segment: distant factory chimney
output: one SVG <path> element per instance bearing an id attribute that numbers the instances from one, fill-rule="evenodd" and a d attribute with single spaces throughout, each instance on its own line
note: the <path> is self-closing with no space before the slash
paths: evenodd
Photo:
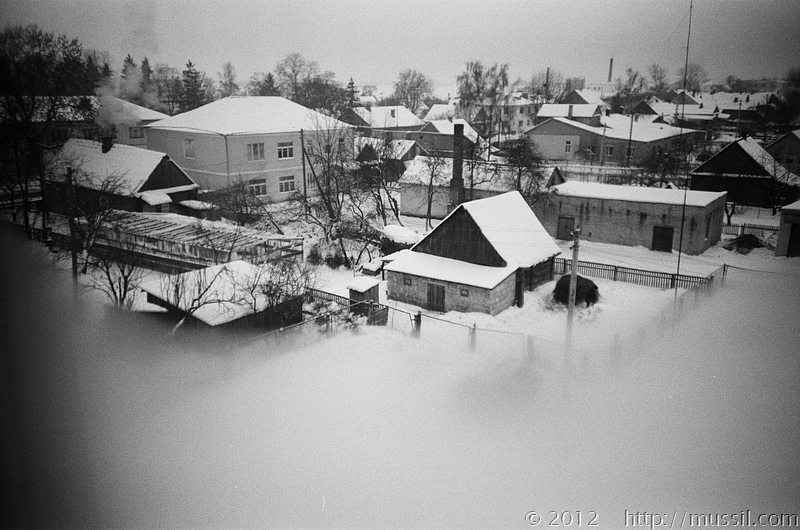
<path id="1" fill-rule="evenodd" d="M 612 82 L 613 68 L 613 56 L 610 60 L 608 77 L 608 81 L 606 82 L 610 83 Z"/>
<path id="2" fill-rule="evenodd" d="M 465 195 L 464 192 L 463 167 L 463 139 L 464 123 L 454 123 L 453 150 L 453 171 L 450 186 L 450 194 L 451 210 L 456 208 L 460 204 L 464 202 Z"/>

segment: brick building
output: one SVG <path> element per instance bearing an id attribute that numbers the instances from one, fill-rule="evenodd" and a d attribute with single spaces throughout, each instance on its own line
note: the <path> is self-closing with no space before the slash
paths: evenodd
<path id="1" fill-rule="evenodd" d="M 568 182 L 553 187 L 557 192 L 545 200 L 537 202 L 534 209 L 537 216 L 549 233 L 558 239 L 569 240 L 574 227 L 580 226 L 582 239 L 606 243 L 633 246 L 641 245 L 649 249 L 670 252 L 679 248 L 687 254 L 700 254 L 720 240 L 721 236 L 726 196 L 725 192 L 703 192 L 683 190 L 610 185 L 595 183 Z M 683 242 L 680 237 L 682 223 L 683 227 Z M 684 217 L 684 199 L 686 204 Z"/>

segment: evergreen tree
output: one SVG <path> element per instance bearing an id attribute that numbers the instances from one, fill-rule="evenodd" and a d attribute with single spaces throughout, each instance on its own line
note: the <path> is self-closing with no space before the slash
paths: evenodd
<path id="1" fill-rule="evenodd" d="M 127 79 L 133 71 L 137 70 L 137 66 L 129 53 L 124 60 L 122 69 L 120 75 L 121 79 Z"/>
<path id="2" fill-rule="evenodd" d="M 182 71 L 182 83 L 183 87 L 181 105 L 181 111 L 184 112 L 197 108 L 203 105 L 205 101 L 205 92 L 203 84 L 203 74 L 197 70 L 194 64 L 189 60 L 186 65 L 186 69 Z"/>
<path id="3" fill-rule="evenodd" d="M 351 77 L 347 86 L 346 89 L 347 98 L 348 102 L 348 106 L 352 108 L 355 106 L 355 102 L 358 95 L 358 91 L 356 88 L 352 77 Z"/>

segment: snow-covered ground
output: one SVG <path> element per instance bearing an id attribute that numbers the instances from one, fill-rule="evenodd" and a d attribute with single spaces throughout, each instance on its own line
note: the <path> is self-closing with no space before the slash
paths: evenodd
<path id="1" fill-rule="evenodd" d="M 162 334 L 73 299 L 68 272 L 36 263 L 28 252 L 34 244 L 22 243 L 3 256 L 1 309 L 8 331 L 1 336 L 11 399 L 2 401 L 3 418 L 18 418 L 4 456 L 25 466 L 7 465 L 10 481 L 25 472 L 30 493 L 26 498 L 38 527 L 309 527 L 504 528 L 527 527 L 524 515 L 535 509 L 547 523 L 550 512 L 581 511 L 583 524 L 592 516 L 600 529 L 625 527 L 625 510 L 655 513 L 800 513 L 800 365 L 796 302 L 800 297 L 800 262 L 756 250 L 745 257 L 716 247 L 707 258 L 762 272 L 732 269 L 723 288 L 691 306 L 673 328 L 668 318 L 658 323 L 664 330 L 633 349 L 624 338 L 672 303 L 674 292 L 600 281 L 601 302 L 577 313 L 574 337 L 582 358 L 551 355 L 543 341 L 544 355 L 524 355 L 505 334 L 479 334 L 477 351 L 467 348 L 466 328 L 424 320 L 421 340 L 390 328 L 367 327 L 309 344 L 271 348 L 257 342 L 230 352 L 212 354 L 163 339 Z M 546 285 L 527 295 L 524 309 L 511 308 L 497 317 L 473 314 L 436 315 L 468 325 L 556 338 L 564 333 L 565 311 L 548 307 Z M 330 272 L 328 286 L 341 289 L 354 277 L 351 271 Z M 615 359 L 606 344 L 619 334 L 627 351 Z"/>

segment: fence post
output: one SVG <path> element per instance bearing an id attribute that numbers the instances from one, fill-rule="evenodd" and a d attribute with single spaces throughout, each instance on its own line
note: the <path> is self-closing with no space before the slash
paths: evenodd
<path id="1" fill-rule="evenodd" d="M 419 338 L 421 337 L 421 327 L 422 315 L 420 310 L 418 313 L 412 317 L 412 334 L 411 332 L 412 337 Z"/>
<path id="2" fill-rule="evenodd" d="M 746 223 L 743 223 L 740 228 L 740 232 L 739 234 L 740 236 L 745 234 L 746 232 Z"/>
<path id="3" fill-rule="evenodd" d="M 670 284 L 670 288 L 675 288 L 676 282 L 676 275 L 677 274 L 673 273 L 669 276 L 671 276 Z"/>
<path id="4" fill-rule="evenodd" d="M 728 266 L 727 265 L 726 263 L 723 264 L 722 282 L 724 285 L 725 278 L 726 280 Z"/>
<path id="5" fill-rule="evenodd" d="M 614 266 L 613 279 L 613 281 L 617 281 L 618 271 L 618 266 Z"/>
<path id="6" fill-rule="evenodd" d="M 476 349 L 476 325 L 474 322 L 473 325 L 469 330 L 469 350 L 474 352 Z"/>

